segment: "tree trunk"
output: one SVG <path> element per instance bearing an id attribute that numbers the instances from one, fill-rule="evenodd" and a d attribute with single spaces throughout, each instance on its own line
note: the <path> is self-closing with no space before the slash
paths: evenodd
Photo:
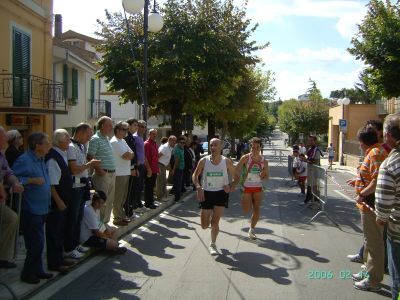
<path id="1" fill-rule="evenodd" d="M 210 116 L 208 119 L 208 138 L 207 136 L 208 141 L 215 137 L 216 125 L 215 116 Z"/>
<path id="2" fill-rule="evenodd" d="M 183 105 L 178 101 L 173 105 L 171 105 L 171 130 L 172 134 L 178 137 L 183 134 L 182 133 L 183 126 L 182 119 L 182 111 Z"/>

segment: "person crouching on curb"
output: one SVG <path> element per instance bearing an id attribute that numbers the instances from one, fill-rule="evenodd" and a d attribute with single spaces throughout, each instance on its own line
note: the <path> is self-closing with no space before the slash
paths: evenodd
<path id="1" fill-rule="evenodd" d="M 108 250 L 117 254 L 122 254 L 127 251 L 127 247 L 119 247 L 118 241 L 116 235 L 116 230 L 109 227 L 101 221 L 100 212 L 101 207 L 105 206 L 106 198 L 106 194 L 102 191 L 95 191 L 94 195 L 93 193 L 91 204 L 85 206 L 83 219 L 81 225 L 81 243 L 86 247 L 90 247 Z"/>

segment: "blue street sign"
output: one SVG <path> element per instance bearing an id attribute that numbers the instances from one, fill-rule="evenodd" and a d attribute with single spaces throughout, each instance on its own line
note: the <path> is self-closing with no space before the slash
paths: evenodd
<path id="1" fill-rule="evenodd" d="M 347 131 L 347 120 L 345 119 L 339 119 L 339 130 L 342 131 Z"/>

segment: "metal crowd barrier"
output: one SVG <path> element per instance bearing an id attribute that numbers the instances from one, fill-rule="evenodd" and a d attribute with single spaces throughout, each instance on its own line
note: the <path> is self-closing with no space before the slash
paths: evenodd
<path id="1" fill-rule="evenodd" d="M 321 206 L 321 210 L 314 215 L 308 222 L 309 223 L 313 222 L 317 217 L 321 215 L 325 215 L 329 220 L 337 226 L 339 225 L 327 214 L 325 207 L 328 201 L 328 182 L 327 169 L 323 168 L 323 167 L 308 163 L 307 168 L 307 187 L 311 188 L 312 199 L 307 206 L 308 207 L 312 206 L 317 202 L 319 202 Z"/>

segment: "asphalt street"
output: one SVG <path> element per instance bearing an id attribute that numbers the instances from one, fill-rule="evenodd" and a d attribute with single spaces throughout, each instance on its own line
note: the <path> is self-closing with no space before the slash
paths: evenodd
<path id="1" fill-rule="evenodd" d="M 389 279 L 386 274 L 383 284 L 384 288 L 380 293 L 365 292 L 354 289 L 351 274 L 360 271 L 360 265 L 347 260 L 346 255 L 356 253 L 363 242 L 359 214 L 347 192 L 351 194 L 351 188 L 345 186 L 345 181 L 353 176 L 345 170 L 336 170 L 328 172 L 346 191 L 328 179 L 328 202 L 326 206 L 327 213 L 339 226 L 335 226 L 324 214 L 308 225 L 308 221 L 318 211 L 300 206 L 299 188 L 294 186 L 287 176 L 287 161 L 279 161 L 270 149 L 263 152 L 270 161 L 271 179 L 266 182 L 260 221 L 256 230 L 258 240 L 248 240 L 249 216 L 243 214 L 240 205 L 240 193 L 231 193 L 229 206 L 220 225 L 220 233 L 216 243 L 222 254 L 214 258 L 209 254 L 210 230 L 200 229 L 199 210 L 193 193 L 181 203 L 176 204 L 150 222 L 126 236 L 124 240 L 129 249 L 126 254 L 119 256 L 98 255 L 90 259 L 75 271 L 63 277 L 35 295 L 31 299 L 156 299 L 291 299 L 389 299 Z M 274 140 L 276 149 L 282 141 Z"/>

